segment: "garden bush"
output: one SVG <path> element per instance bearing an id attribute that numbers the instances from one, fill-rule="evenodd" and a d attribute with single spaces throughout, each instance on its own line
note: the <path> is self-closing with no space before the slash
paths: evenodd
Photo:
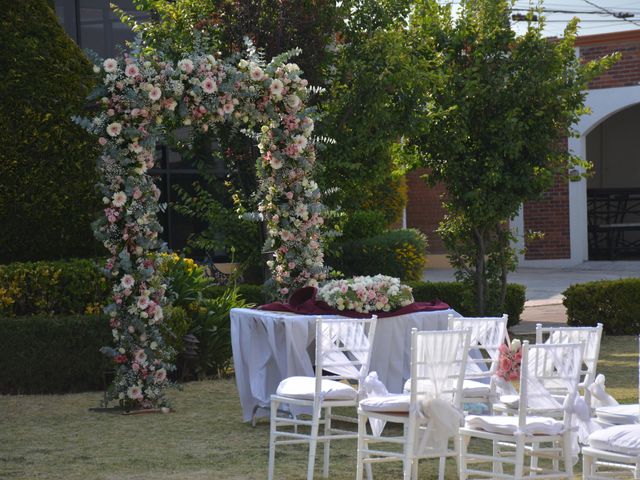
<path id="1" fill-rule="evenodd" d="M 66 35 L 55 14 L 45 0 L 22 0 L 4 3 L 0 29 L 0 145 L 0 264 L 8 262 L 94 256 L 100 247 L 93 237 L 90 225 L 101 206 L 94 189 L 96 180 L 95 160 L 98 156 L 97 141 L 72 122 L 71 117 L 81 112 L 94 80 L 91 64 L 71 38 Z"/>
<path id="2" fill-rule="evenodd" d="M 602 323 L 604 332 L 608 334 L 619 335 L 635 335 L 640 334 L 640 278 L 631 278 L 627 279 L 596 281 L 572 285 L 562 293 L 566 297 L 563 301 L 567 311 L 568 324 L 574 326 L 594 326 L 598 323 Z"/>
<path id="3" fill-rule="evenodd" d="M 477 316 L 476 305 L 472 292 L 465 284 L 458 282 L 407 282 L 413 289 L 413 296 L 416 301 L 430 301 L 438 299 L 448 304 L 459 313 L 465 316 Z M 508 284 L 504 309 L 501 309 L 490 305 L 486 315 L 491 316 L 497 316 L 506 313 L 509 317 L 508 326 L 512 326 L 520 323 L 520 316 L 524 310 L 525 296 L 525 292 L 526 288 L 522 285 L 516 284 Z"/>
<path id="4" fill-rule="evenodd" d="M 104 372 L 110 368 L 109 363 L 99 350 L 103 346 L 111 343 L 111 333 L 107 319 L 102 316 L 86 316 L 78 315 L 53 317 L 45 316 L 36 316 L 9 318 L 0 318 L 0 390 L 0 394 L 9 394 L 62 393 L 104 389 L 103 378 Z"/>
<path id="5" fill-rule="evenodd" d="M 341 272 L 347 277 L 359 275 L 371 275 L 382 274 L 399 278 L 404 281 L 421 279 L 425 262 L 425 252 L 427 245 L 426 237 L 420 231 L 413 229 L 393 230 L 373 237 L 357 240 L 347 241 L 336 245 L 334 252 L 328 254 L 327 263 L 335 269 Z"/>
<path id="6" fill-rule="evenodd" d="M 102 274 L 100 268 L 101 260 L 72 259 L 64 261 L 18 262 L 6 265 L 0 265 L 0 315 L 4 316 L 74 314 L 92 314 L 99 313 L 110 291 L 110 285 Z"/>

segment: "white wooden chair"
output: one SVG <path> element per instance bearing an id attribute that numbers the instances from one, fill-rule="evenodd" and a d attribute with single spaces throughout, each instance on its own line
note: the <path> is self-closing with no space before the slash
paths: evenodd
<path id="1" fill-rule="evenodd" d="M 497 399 L 496 389 L 493 377 L 497 370 L 499 355 L 499 346 L 508 340 L 507 331 L 508 316 L 506 314 L 500 317 L 455 317 L 449 314 L 448 321 L 448 330 L 463 330 L 468 328 L 471 332 L 470 345 L 471 351 L 468 359 L 463 387 L 462 403 L 485 403 L 491 413 L 493 405 Z"/>
<path id="2" fill-rule="evenodd" d="M 629 478 L 640 479 L 640 426 L 637 422 L 640 411 L 640 404 L 620 405 L 613 407 L 614 420 L 623 424 L 615 425 L 593 432 L 588 439 L 588 446 L 582 447 L 583 461 L 583 480 L 595 480 Z"/>
<path id="3" fill-rule="evenodd" d="M 549 344 L 574 343 L 583 343 L 584 347 L 583 354 L 583 362 L 580 381 L 578 385 L 579 389 L 583 395 L 587 405 L 591 407 L 591 391 L 589 387 L 593 384 L 596 378 L 599 355 L 603 327 L 600 323 L 595 327 L 543 327 L 541 323 L 536 325 L 536 344 L 544 343 Z M 564 386 L 559 382 L 554 379 L 551 383 L 547 382 L 546 388 L 553 393 L 560 394 L 564 393 Z"/>
<path id="4" fill-rule="evenodd" d="M 321 442 L 324 446 L 323 476 L 328 478 L 330 445 L 331 440 L 357 438 L 357 431 L 334 428 L 332 420 L 350 420 L 331 414 L 334 407 L 356 407 L 361 397 L 361 385 L 368 373 L 377 318 L 373 315 L 372 319 L 316 318 L 316 344 L 315 377 L 307 377 L 299 376 L 286 378 L 280 383 L 275 394 L 271 396 L 270 441 L 268 479 L 273 480 L 274 476 L 276 445 L 309 443 L 307 480 L 313 479 L 317 443 Z M 294 410 L 306 409 L 311 412 L 311 419 L 301 418 L 297 415 L 283 416 L 280 408 L 281 404 L 287 404 Z M 309 428 L 309 432 L 301 432 L 301 427 Z M 355 422 L 355 417 L 350 417 L 351 422 Z M 320 434 L 321 424 L 324 430 Z"/>
<path id="5" fill-rule="evenodd" d="M 573 456 L 577 454 L 578 449 L 572 426 L 574 404 L 581 370 L 583 345 L 579 343 L 543 344 L 530 345 L 525 341 L 522 348 L 522 355 L 519 398 L 517 416 L 498 415 L 488 416 L 467 416 L 465 427 L 460 429 L 460 450 L 459 475 L 461 480 L 471 478 L 513 479 L 531 478 L 542 479 L 563 478 L 573 480 Z M 550 380 L 562 381 L 568 393 L 562 404 L 543 386 Z M 468 451 L 469 442 L 473 437 L 493 442 L 493 454 L 488 454 Z M 552 469 L 525 467 L 525 455 L 550 458 L 554 461 Z M 484 462 L 492 462 L 492 470 L 480 470 L 469 465 Z M 513 473 L 504 473 L 504 464 L 512 466 Z M 559 411 L 563 412 L 562 420 L 552 417 Z M 559 470 L 559 461 L 563 461 L 564 471 Z M 535 445 L 536 449 L 525 447 Z M 551 444 L 542 448 L 541 444 Z"/>
<path id="6" fill-rule="evenodd" d="M 368 398 L 360 402 L 358 410 L 358 447 L 356 480 L 362 480 L 365 466 L 370 470 L 371 463 L 403 461 L 403 479 L 417 479 L 419 460 L 425 458 L 440 458 L 439 478 L 443 480 L 446 457 L 457 457 L 456 436 L 463 417 L 461 406 L 461 395 L 470 339 L 470 331 L 418 331 L 413 328 L 411 340 L 411 393 Z M 380 432 L 367 433 L 367 420 L 398 423 L 403 426 L 403 436 L 385 436 Z M 454 439 L 453 448 L 449 447 L 450 438 Z"/>
<path id="7" fill-rule="evenodd" d="M 583 461 L 583 480 L 605 480 L 627 478 L 640 479 L 640 424 L 629 424 L 609 427 L 592 433 L 589 437 L 590 446 L 582 447 Z"/>

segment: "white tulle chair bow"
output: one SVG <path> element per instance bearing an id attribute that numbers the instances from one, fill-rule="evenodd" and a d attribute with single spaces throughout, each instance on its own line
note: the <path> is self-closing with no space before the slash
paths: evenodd
<path id="1" fill-rule="evenodd" d="M 307 472 L 307 480 L 313 479 L 317 442 L 324 443 L 323 477 L 329 477 L 329 451 L 330 441 L 357 438 L 357 432 L 335 428 L 332 424 L 332 419 L 348 420 L 355 421 L 355 418 L 335 416 L 331 410 L 336 407 L 355 407 L 360 399 L 364 397 L 364 381 L 369 372 L 372 345 L 375 333 L 377 319 L 375 315 L 370 319 L 316 318 L 316 377 L 290 377 L 283 380 L 279 385 L 275 394 L 271 396 L 271 418 L 268 480 L 274 479 L 276 445 L 309 443 L 309 450 Z M 284 403 L 289 405 L 291 410 L 306 408 L 312 411 L 310 420 L 289 416 L 282 416 L 279 406 Z M 298 427 L 308 427 L 309 433 L 302 433 Z M 325 428 L 322 434 L 318 431 L 322 424 Z"/>
<path id="2" fill-rule="evenodd" d="M 579 343 L 529 345 L 525 340 L 522 347 L 522 359 L 519 396 L 517 403 L 517 416 L 483 416 L 471 415 L 467 417 L 465 427 L 460 429 L 460 479 L 465 480 L 471 475 L 475 478 L 510 479 L 533 478 L 560 478 L 573 479 L 573 467 L 577 444 L 574 432 L 574 419 L 577 410 L 575 401 L 581 369 L 583 346 Z M 525 477 L 525 454 L 533 457 L 542 456 L 555 459 L 553 469 L 532 468 Z M 469 442 L 473 437 L 493 441 L 493 455 L 469 451 Z M 550 381 L 563 386 L 568 395 L 561 402 L 544 386 Z M 493 469 L 488 471 L 469 466 L 481 462 L 491 462 Z M 506 474 L 502 467 L 505 462 L 514 466 L 513 474 Z M 564 463 L 564 471 L 558 468 L 559 461 Z M 561 411 L 562 420 L 553 417 Z M 537 448 L 526 448 L 536 444 Z M 542 447 L 543 443 L 551 446 Z"/>
<path id="3" fill-rule="evenodd" d="M 417 478 L 418 460 L 425 458 L 440 458 L 439 478 L 444 479 L 445 457 L 457 456 L 456 446 L 449 448 L 449 441 L 456 438 L 463 417 L 461 409 L 462 387 L 471 334 L 468 330 L 446 331 L 418 331 L 413 329 L 411 339 L 411 393 L 366 398 L 360 402 L 358 410 L 359 424 L 358 435 L 357 480 L 363 479 L 365 466 L 381 462 L 403 461 L 403 479 Z M 369 435 L 366 427 L 367 420 L 375 425 L 376 421 L 403 424 L 403 436 L 382 435 L 378 430 Z"/>

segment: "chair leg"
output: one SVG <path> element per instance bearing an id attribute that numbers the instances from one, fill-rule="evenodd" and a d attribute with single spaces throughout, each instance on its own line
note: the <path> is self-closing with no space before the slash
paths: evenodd
<path id="1" fill-rule="evenodd" d="M 308 468 L 307 471 L 307 480 L 313 480 L 316 453 L 319 429 L 320 417 L 322 408 L 321 405 L 316 404 L 314 406 L 311 429 L 309 443 Z"/>
<path id="2" fill-rule="evenodd" d="M 276 435 L 277 428 L 276 427 L 277 417 L 277 413 L 279 402 L 273 401 L 271 402 L 270 419 L 270 430 L 269 453 L 268 476 L 268 480 L 273 480 L 274 475 L 275 459 Z"/>
<path id="3" fill-rule="evenodd" d="M 583 480 L 590 480 L 593 474 L 593 458 L 589 455 L 584 455 L 583 453 Z"/>
<path id="4" fill-rule="evenodd" d="M 467 437 L 463 435 L 459 435 L 457 439 L 458 447 L 458 472 L 460 480 L 467 480 L 467 468 L 466 455 L 467 451 L 468 441 Z"/>
<path id="5" fill-rule="evenodd" d="M 498 473 L 503 473 L 503 463 L 502 461 L 494 460 L 492 466 L 493 472 Z M 492 442 L 493 446 L 492 454 L 494 458 L 496 457 L 500 457 L 500 449 L 497 441 L 493 440 L 495 441 Z"/>
<path id="6" fill-rule="evenodd" d="M 515 466 L 514 473 L 514 480 L 522 480 L 524 475 L 524 458 L 525 450 L 524 439 L 523 435 L 517 435 L 516 438 Z"/>
<path id="7" fill-rule="evenodd" d="M 323 443 L 324 443 L 323 452 L 324 456 L 323 467 L 323 477 L 328 478 L 329 474 L 330 452 L 330 440 L 326 439 Z M 324 435 L 328 437 L 331 433 L 331 407 L 327 407 L 325 410 L 325 416 Z"/>
<path id="8" fill-rule="evenodd" d="M 635 465 L 635 469 L 633 471 L 634 476 L 634 480 L 636 479 L 640 479 L 640 461 L 637 461 Z"/>
<path id="9" fill-rule="evenodd" d="M 360 413 L 358 415 L 358 428 L 357 451 L 357 463 L 356 480 L 363 480 L 364 453 L 365 443 L 364 438 L 366 434 L 366 426 L 367 418 L 364 414 Z"/>
<path id="10" fill-rule="evenodd" d="M 537 442 L 533 442 L 532 445 L 532 453 L 530 459 L 531 476 L 537 476 L 538 458 L 536 454 L 535 456 L 535 453 L 538 449 L 541 443 Z M 556 470 L 553 471 L 557 471 L 557 468 Z"/>
<path id="11" fill-rule="evenodd" d="M 566 432 L 563 437 L 563 453 L 565 472 L 566 476 L 568 480 L 573 480 L 573 460 L 572 443 L 571 432 Z"/>

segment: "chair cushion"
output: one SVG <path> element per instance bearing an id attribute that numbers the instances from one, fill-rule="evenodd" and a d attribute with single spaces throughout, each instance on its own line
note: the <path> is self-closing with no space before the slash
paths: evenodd
<path id="1" fill-rule="evenodd" d="M 471 415 L 466 417 L 466 427 L 471 429 L 482 430 L 493 433 L 509 435 L 515 433 L 518 429 L 518 417 L 514 416 L 481 416 Z M 529 416 L 526 419 L 525 433 L 532 435 L 556 435 L 562 433 L 564 427 L 563 422 L 549 417 Z"/>
<path id="2" fill-rule="evenodd" d="M 276 390 L 277 395 L 289 397 L 297 399 L 314 400 L 316 377 L 295 376 L 289 377 L 281 381 Z M 341 382 L 327 379 L 322 379 L 321 388 L 325 400 L 355 400 L 357 397 L 357 391 L 351 386 Z"/>
<path id="3" fill-rule="evenodd" d="M 625 405 L 619 405 L 600 407 L 595 410 L 595 413 L 598 419 L 604 423 L 616 425 L 622 425 L 640 423 L 640 405 L 636 404 L 627 404 Z"/>
<path id="4" fill-rule="evenodd" d="M 409 411 L 410 398 L 410 394 L 399 394 L 393 395 L 366 398 L 360 402 L 360 408 L 366 411 L 377 412 L 390 412 L 405 413 Z"/>
<path id="5" fill-rule="evenodd" d="M 631 425 L 618 425 L 596 431 L 590 435 L 588 441 L 591 447 L 602 450 L 626 454 L 635 456 L 640 454 L 640 424 L 633 424 Z"/>
<path id="6" fill-rule="evenodd" d="M 464 380 L 463 385 L 464 396 L 470 397 L 471 396 L 490 395 L 490 385 L 478 381 L 472 380 Z M 411 390 L 411 378 L 405 382 L 403 391 L 408 394 Z"/>

